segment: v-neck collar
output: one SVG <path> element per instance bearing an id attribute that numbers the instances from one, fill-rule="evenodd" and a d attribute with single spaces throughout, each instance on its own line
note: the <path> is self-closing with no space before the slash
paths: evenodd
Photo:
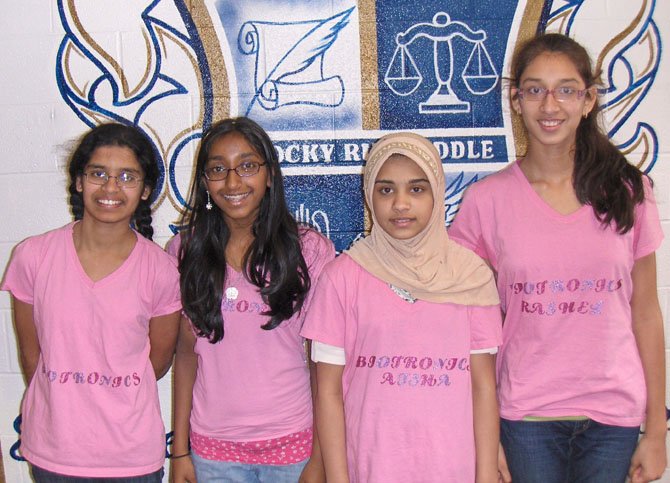
<path id="1" fill-rule="evenodd" d="M 522 188 L 537 207 L 549 217 L 557 221 L 564 223 L 571 223 L 576 221 L 589 214 L 591 207 L 590 205 L 583 205 L 572 213 L 566 214 L 562 214 L 549 205 L 533 188 L 530 182 L 523 172 L 520 167 L 520 160 L 517 160 L 511 167 L 512 171 L 519 181 Z"/>
<path id="2" fill-rule="evenodd" d="M 93 281 L 84 269 L 76 251 L 74 240 L 74 226 L 80 221 L 75 221 L 68 226 L 67 249 L 74 265 L 83 283 L 89 288 L 93 289 L 110 283 L 123 274 L 127 269 L 127 267 L 134 263 L 140 242 L 138 234 L 135 231 L 136 241 L 129 255 L 119 267 L 98 281 Z"/>

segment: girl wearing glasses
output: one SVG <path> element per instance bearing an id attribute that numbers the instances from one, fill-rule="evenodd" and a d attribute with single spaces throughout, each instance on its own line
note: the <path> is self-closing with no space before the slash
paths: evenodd
<path id="1" fill-rule="evenodd" d="M 216 123 L 205 132 L 200 144 L 189 201 L 192 211 L 184 216 L 185 230 L 169 244 L 168 251 L 178 254 L 185 316 L 181 326 L 174 372 L 174 435 L 172 475 L 175 482 L 233 481 L 284 482 L 312 481 L 323 474 L 318 445 L 313 445 L 310 376 L 300 331 L 312 287 L 325 263 L 334 257 L 334 248 L 328 240 L 313 230 L 298 226 L 287 208 L 277 154 L 269 137 L 259 125 L 247 118 L 235 118 Z"/>
<path id="2" fill-rule="evenodd" d="M 69 198 L 75 222 L 25 241 L 18 245 L 8 266 L 2 288 L 11 292 L 21 363 L 28 386 L 22 408 L 21 454 L 30 462 L 36 482 L 102 481 L 111 478 L 120 482 L 161 482 L 165 451 L 165 432 L 161 417 L 156 382 L 170 367 L 179 327 L 180 300 L 176 260 L 150 241 L 152 237 L 150 195 L 158 180 L 159 171 L 152 144 L 137 128 L 116 124 L 102 124 L 84 135 L 69 163 Z"/>
<path id="3" fill-rule="evenodd" d="M 451 237 L 478 253 L 494 267 L 505 316 L 502 347 L 498 356 L 501 439 L 513 482 L 623 482 L 629 474 L 633 483 L 658 479 L 665 468 L 666 422 L 664 400 L 665 379 L 663 322 L 657 296 L 655 251 L 663 238 L 650 180 L 627 161 L 599 128 L 596 82 L 586 50 L 570 38 L 557 34 L 545 34 L 531 40 L 517 49 L 512 62 L 511 104 L 515 113 L 521 117 L 528 139 L 527 154 L 510 166 L 472 186 L 465 195 L 461 209 L 449 231 Z M 638 442 L 640 424 L 644 423 L 645 432 Z"/>

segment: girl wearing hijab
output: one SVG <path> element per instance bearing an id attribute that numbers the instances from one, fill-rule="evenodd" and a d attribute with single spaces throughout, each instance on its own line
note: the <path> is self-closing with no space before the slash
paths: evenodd
<path id="1" fill-rule="evenodd" d="M 408 481 L 435 482 L 497 481 L 498 414 L 495 393 L 494 355 L 501 340 L 501 319 L 499 302 L 491 270 L 472 252 L 449 241 L 444 225 L 445 211 L 442 201 L 446 183 L 438 152 L 429 140 L 411 133 L 393 133 L 382 138 L 371 148 L 364 171 L 364 192 L 374 222 L 370 235 L 325 267 L 316 288 L 313 302 L 301 333 L 313 341 L 312 358 L 317 364 L 316 418 L 328 482 Z"/>

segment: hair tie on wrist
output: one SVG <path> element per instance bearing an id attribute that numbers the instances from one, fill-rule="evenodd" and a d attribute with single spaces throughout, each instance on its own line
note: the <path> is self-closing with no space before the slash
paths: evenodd
<path id="1" fill-rule="evenodd" d="M 174 455 L 171 456 L 170 459 L 177 459 L 189 456 L 191 455 L 191 454 L 190 450 L 189 452 L 179 455 L 176 456 Z"/>

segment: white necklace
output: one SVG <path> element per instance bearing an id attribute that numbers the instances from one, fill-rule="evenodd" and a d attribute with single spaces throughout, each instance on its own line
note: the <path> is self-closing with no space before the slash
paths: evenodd
<path id="1" fill-rule="evenodd" d="M 239 284 L 245 272 L 241 271 L 237 275 L 236 279 L 225 289 L 225 295 L 228 300 L 236 300 L 239 295 L 239 290 L 235 285 Z M 230 272 L 232 273 L 236 273 L 231 267 Z"/>
<path id="2" fill-rule="evenodd" d="M 410 292 L 404 289 L 395 286 L 389 283 L 389 286 L 395 294 L 405 301 L 411 304 L 415 303 L 417 299 L 414 296 L 413 298 Z"/>

